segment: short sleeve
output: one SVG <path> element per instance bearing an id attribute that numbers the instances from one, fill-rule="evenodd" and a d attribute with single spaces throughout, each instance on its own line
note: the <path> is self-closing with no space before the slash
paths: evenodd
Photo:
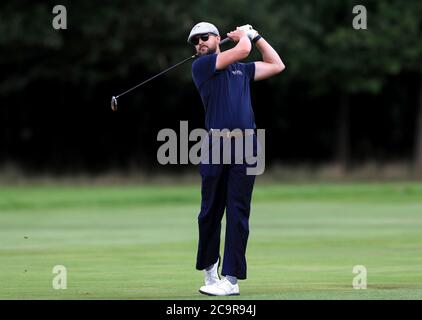
<path id="1" fill-rule="evenodd" d="M 199 57 L 193 62 L 192 67 L 192 77 L 198 89 L 203 83 L 211 78 L 214 74 L 216 70 L 216 62 L 217 54 L 210 54 L 212 55 L 207 55 Z"/>
<path id="2" fill-rule="evenodd" d="M 244 67 L 246 75 L 249 79 L 250 80 L 254 80 L 255 72 L 255 62 L 250 62 L 248 63 L 244 63 Z"/>

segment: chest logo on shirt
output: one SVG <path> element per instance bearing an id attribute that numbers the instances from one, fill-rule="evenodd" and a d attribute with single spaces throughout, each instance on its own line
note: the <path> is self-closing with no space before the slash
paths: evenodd
<path id="1" fill-rule="evenodd" d="M 235 70 L 231 71 L 233 75 L 238 75 L 242 76 L 243 75 L 242 71 L 238 70 Z"/>

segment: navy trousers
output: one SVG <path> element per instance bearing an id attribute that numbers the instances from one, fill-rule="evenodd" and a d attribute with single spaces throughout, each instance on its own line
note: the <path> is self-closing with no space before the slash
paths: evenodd
<path id="1" fill-rule="evenodd" d="M 246 174 L 246 169 L 249 165 L 245 161 L 241 164 L 235 164 L 232 153 L 232 164 L 211 164 L 200 163 L 200 172 L 202 180 L 201 197 L 202 195 L 201 210 L 198 217 L 199 235 L 196 269 L 202 270 L 216 262 L 219 257 L 220 244 L 221 222 L 225 210 L 226 212 L 226 228 L 224 254 L 222 269 L 222 276 L 228 275 L 237 277 L 239 279 L 246 279 L 247 275 L 246 252 L 247 242 L 249 234 L 249 226 L 250 206 L 255 176 Z M 253 148 L 256 155 L 256 136 L 253 136 L 254 144 Z M 231 147 L 233 152 L 234 139 L 231 139 Z"/>

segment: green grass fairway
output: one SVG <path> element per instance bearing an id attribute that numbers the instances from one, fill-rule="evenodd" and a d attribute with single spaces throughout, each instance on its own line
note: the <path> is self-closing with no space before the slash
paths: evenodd
<path id="1" fill-rule="evenodd" d="M 166 186 L 0 186 L 0 299 L 212 299 L 197 293 L 203 281 L 203 273 L 195 270 L 197 235 L 197 216 L 199 208 L 200 193 L 199 184 Z M 239 299 L 422 299 L 422 184 L 413 183 L 321 184 L 268 185 L 260 183 L 258 177 L 254 195 L 250 223 L 250 233 L 247 253 L 248 263 L 248 280 L 240 282 L 241 294 Z M 365 291 L 352 289 L 353 269 L 354 265 L 365 265 L 368 272 L 368 287 Z M 68 275 L 66 291 L 52 289 L 54 265 L 65 265 Z"/>

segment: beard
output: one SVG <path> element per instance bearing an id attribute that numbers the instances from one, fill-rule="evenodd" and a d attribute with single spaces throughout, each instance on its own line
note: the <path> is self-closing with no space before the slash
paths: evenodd
<path id="1" fill-rule="evenodd" d="M 216 46 L 215 48 L 211 48 L 205 47 L 205 50 L 201 50 L 201 49 L 197 51 L 197 56 L 201 56 L 213 54 L 216 52 Z"/>

